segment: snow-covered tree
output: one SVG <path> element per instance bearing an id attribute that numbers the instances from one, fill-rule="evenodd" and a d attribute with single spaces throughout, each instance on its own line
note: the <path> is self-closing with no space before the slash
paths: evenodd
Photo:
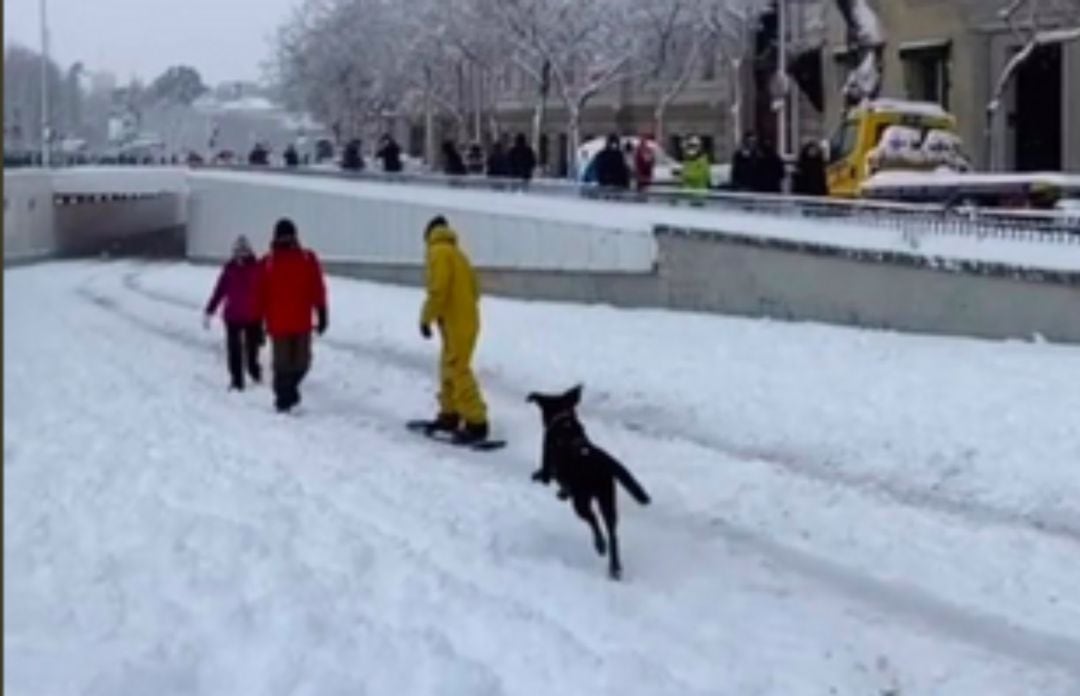
<path id="1" fill-rule="evenodd" d="M 701 0 L 641 0 L 640 14 L 645 33 L 641 58 L 646 77 L 658 87 L 654 112 L 654 135 L 657 142 L 662 142 L 665 134 L 665 114 L 671 102 L 681 94 L 702 63 L 702 55 L 708 43 L 708 31 L 700 21 Z"/>
<path id="2" fill-rule="evenodd" d="M 197 70 L 189 66 L 180 65 L 169 68 L 150 84 L 149 92 L 152 98 L 162 101 L 175 104 L 190 104 L 208 90 Z"/>
<path id="3" fill-rule="evenodd" d="M 868 99 L 874 99 L 879 95 L 883 82 L 883 56 L 886 38 L 880 19 L 867 0 L 835 0 L 847 27 L 847 40 L 848 46 L 855 59 L 855 66 L 844 85 L 842 92 L 847 104 L 853 105 Z"/>
<path id="4" fill-rule="evenodd" d="M 545 75 L 536 73 L 536 64 L 550 71 L 551 84 L 566 108 L 571 170 L 580 140 L 580 125 L 582 113 L 590 100 L 603 90 L 640 71 L 643 46 L 641 5 L 625 0 L 504 0 L 496 4 L 497 12 L 506 30 L 519 46 L 514 57 L 519 66 L 531 73 L 538 83 L 543 83 Z"/>
<path id="5" fill-rule="evenodd" d="M 278 93 L 285 99 L 287 106 L 312 112 L 320 120 L 331 125 L 340 138 L 358 137 L 364 133 L 365 127 L 389 108 L 393 108 L 403 95 L 403 82 L 400 78 L 400 23 L 396 21 L 395 4 L 384 0 L 307 0 L 279 32 L 272 70 Z"/>

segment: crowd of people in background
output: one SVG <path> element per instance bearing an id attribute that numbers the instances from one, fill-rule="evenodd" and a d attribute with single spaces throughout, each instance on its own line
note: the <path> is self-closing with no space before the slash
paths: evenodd
<path id="1" fill-rule="evenodd" d="M 795 162 L 786 164 L 771 142 L 748 131 L 733 156 L 728 182 L 714 180 L 712 156 L 699 136 L 691 135 L 676 144 L 679 161 L 673 172 L 676 177 L 663 179 L 662 184 L 679 186 L 687 191 L 704 191 L 714 188 L 724 188 L 743 193 L 790 194 L 810 197 L 828 195 L 825 154 L 821 144 L 812 140 L 803 145 Z M 486 148 L 476 141 L 462 148 L 452 140 L 445 140 L 432 169 L 452 177 L 481 176 L 501 181 L 500 186 L 525 187 L 537 175 L 540 164 L 537 154 L 524 133 L 517 133 L 512 140 L 504 132 Z M 657 166 L 662 152 L 650 132 L 631 137 L 609 133 L 603 147 L 587 161 L 577 163 L 582 169 L 581 181 L 608 190 L 645 192 L 657 183 Z M 286 145 L 278 159 L 268 144 L 260 141 L 253 145 L 246 158 L 248 166 L 269 166 L 277 162 L 287 168 L 295 168 L 328 159 L 322 154 L 300 153 L 295 143 Z M 405 157 L 402 148 L 390 133 L 382 135 L 371 154 L 380 172 L 397 173 L 405 171 Z M 140 165 L 204 165 L 203 156 L 191 151 L 182 163 L 179 157 L 122 156 L 115 160 L 98 160 L 103 164 Z M 339 167 L 348 173 L 367 170 L 363 140 L 354 138 L 347 141 L 341 151 Z M 230 165 L 245 161 L 242 156 L 224 149 L 213 156 L 211 162 L 218 165 Z M 24 160 L 5 154 L 5 167 L 32 166 L 40 162 L 40 156 L 28 152 Z"/>

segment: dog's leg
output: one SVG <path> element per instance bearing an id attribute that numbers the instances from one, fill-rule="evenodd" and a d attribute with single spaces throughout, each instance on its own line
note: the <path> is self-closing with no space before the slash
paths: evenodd
<path id="1" fill-rule="evenodd" d="M 613 481 L 599 496 L 598 501 L 600 509 L 607 531 L 610 548 L 609 565 L 609 573 L 611 578 L 616 580 L 620 579 L 622 570 L 620 561 L 618 541 L 616 528 L 617 523 L 616 492 Z"/>
<path id="2" fill-rule="evenodd" d="M 595 549 L 599 555 L 603 556 L 606 551 L 606 544 L 599 527 L 599 525 L 591 507 L 591 498 L 580 496 L 573 499 L 574 508 L 579 517 L 588 523 L 593 533 Z"/>

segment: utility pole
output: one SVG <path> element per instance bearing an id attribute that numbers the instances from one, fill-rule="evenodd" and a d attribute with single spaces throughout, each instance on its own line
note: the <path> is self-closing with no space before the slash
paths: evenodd
<path id="1" fill-rule="evenodd" d="M 48 34 L 47 23 L 46 0 L 39 0 L 41 39 L 42 46 L 41 61 L 41 153 L 42 167 L 47 168 L 50 162 L 50 128 L 48 90 Z"/>
<path id="2" fill-rule="evenodd" d="M 778 128 L 777 141 L 779 154 L 783 157 L 787 154 L 788 149 L 787 126 L 787 102 L 788 98 L 787 79 L 787 0 L 777 0 L 778 36 L 777 108 L 777 124 Z"/>

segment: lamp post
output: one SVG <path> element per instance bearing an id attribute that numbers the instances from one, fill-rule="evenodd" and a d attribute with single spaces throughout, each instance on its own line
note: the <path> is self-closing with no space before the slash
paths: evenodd
<path id="1" fill-rule="evenodd" d="M 46 0 L 39 0 L 42 51 L 41 59 L 41 160 L 43 169 L 49 167 L 50 161 L 50 140 L 48 86 L 48 38 Z"/>
<path id="2" fill-rule="evenodd" d="M 779 153 L 782 157 L 786 155 L 788 150 L 787 125 L 787 109 L 788 94 L 787 71 L 787 0 L 777 0 L 778 33 L 777 104 L 777 144 Z"/>

